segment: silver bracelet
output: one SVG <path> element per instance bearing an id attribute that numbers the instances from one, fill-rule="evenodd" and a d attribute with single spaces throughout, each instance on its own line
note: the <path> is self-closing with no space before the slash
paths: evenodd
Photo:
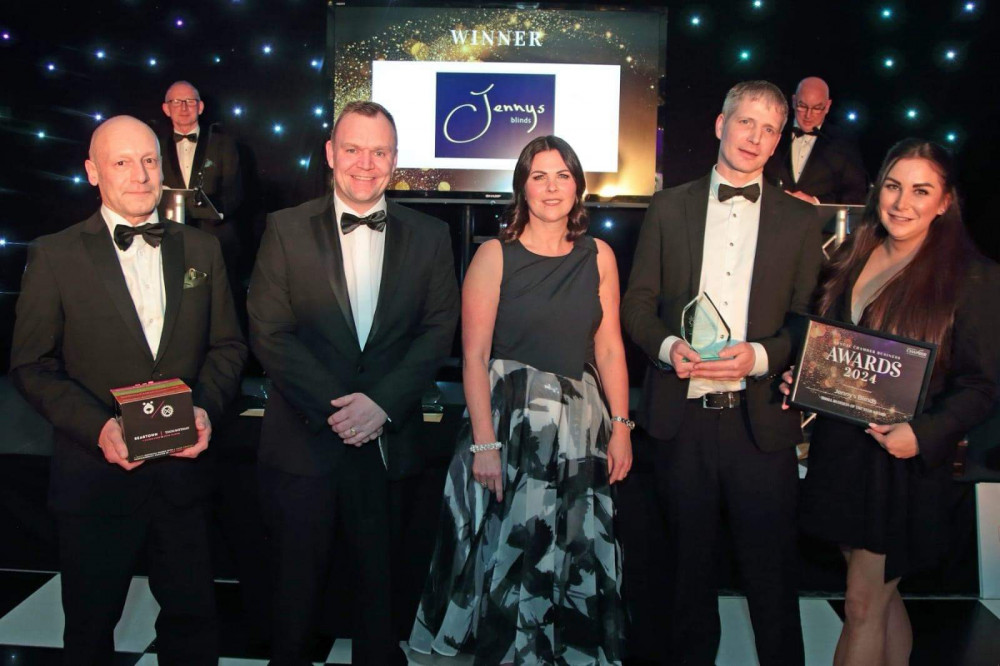
<path id="1" fill-rule="evenodd" d="M 502 445 L 500 441 L 491 442 L 480 444 L 474 444 L 469 447 L 469 449 L 473 454 L 486 451 L 494 450 L 498 450 L 502 448 Z"/>
<path id="2" fill-rule="evenodd" d="M 636 424 L 635 422 L 624 417 L 618 416 L 612 416 L 612 422 L 619 422 L 623 424 L 630 430 L 634 430 Z"/>

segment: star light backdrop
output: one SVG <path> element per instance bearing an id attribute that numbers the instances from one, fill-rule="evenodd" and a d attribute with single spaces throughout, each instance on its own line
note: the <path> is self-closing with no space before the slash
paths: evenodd
<path id="1" fill-rule="evenodd" d="M 125 112 L 162 127 L 167 123 L 159 108 L 166 88 L 175 79 L 188 79 L 198 87 L 207 105 L 203 125 L 218 120 L 240 143 L 249 195 L 240 215 L 249 229 L 260 228 L 264 211 L 291 205 L 322 191 L 326 178 L 322 149 L 333 113 L 329 73 L 325 63 L 327 4 L 319 0 L 206 0 L 199 2 L 152 2 L 145 0 L 99 0 L 89 3 L 9 2 L 0 11 L 0 66 L 4 83 L 0 97 L 0 240 L 0 346 L 5 370 L 14 302 L 25 257 L 23 243 L 81 220 L 98 206 L 96 190 L 87 183 L 83 166 L 90 134 L 101 119 Z M 831 84 L 833 104 L 829 122 L 857 129 L 870 175 L 891 143 L 915 134 L 953 146 L 960 160 L 968 223 L 980 247 L 993 258 L 1000 254 L 1000 239 L 990 203 L 994 150 L 1000 139 L 994 119 L 999 100 L 991 71 L 997 59 L 997 42 L 987 36 L 995 14 L 990 2 L 947 0 L 931 2 L 793 2 L 789 0 L 732 0 L 724 2 L 668 2 L 667 76 L 659 92 L 665 102 L 657 122 L 662 130 L 665 185 L 677 184 L 702 175 L 714 161 L 718 145 L 712 127 L 726 89 L 740 79 L 767 78 L 790 94 L 799 78 L 822 75 Z M 602 210 L 592 215 L 594 233 L 613 240 L 624 272 L 628 265 L 636 218 Z"/>

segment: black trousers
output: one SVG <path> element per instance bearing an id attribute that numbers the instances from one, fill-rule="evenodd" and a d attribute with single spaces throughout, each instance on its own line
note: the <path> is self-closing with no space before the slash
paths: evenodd
<path id="1" fill-rule="evenodd" d="M 732 533 L 736 561 L 749 606 L 760 666 L 802 666 L 804 658 L 798 602 L 796 523 L 798 473 L 795 452 L 792 448 L 770 453 L 760 451 L 751 439 L 745 407 L 722 410 L 704 409 L 700 400 L 688 400 L 679 434 L 670 441 L 654 441 L 654 467 L 658 495 L 668 526 L 669 560 L 667 585 L 672 617 L 669 645 L 670 663 L 701 666 L 714 664 L 720 641 L 717 570 L 721 518 L 725 513 Z"/>
<path id="2" fill-rule="evenodd" d="M 64 663 L 68 666 L 105 666 L 114 662 L 113 632 L 122 614 L 135 565 L 144 547 L 148 561 L 150 589 L 161 609 L 155 623 L 158 660 L 163 665 L 191 666 L 217 664 L 219 649 L 206 508 L 201 503 L 185 507 L 171 505 L 154 491 L 149 500 L 132 515 L 88 515 L 61 513 L 56 514 L 61 572 L 62 600 L 65 617 L 64 640 Z"/>
<path id="3" fill-rule="evenodd" d="M 391 552 L 402 547 L 392 536 L 399 533 L 399 511 L 392 510 L 392 484 L 388 481 L 377 445 L 371 442 L 357 448 L 350 446 L 331 475 L 316 477 L 293 475 L 262 464 L 258 469 L 263 513 L 274 543 L 276 567 L 271 666 L 304 666 L 311 663 L 310 655 L 332 548 L 346 548 L 352 550 L 357 566 L 358 591 L 355 632 L 352 647 L 352 663 L 373 666 L 407 663 L 398 643 L 394 620 Z M 346 544 L 333 543 L 338 519 L 343 524 Z M 412 618 L 416 607 L 396 610 Z"/>

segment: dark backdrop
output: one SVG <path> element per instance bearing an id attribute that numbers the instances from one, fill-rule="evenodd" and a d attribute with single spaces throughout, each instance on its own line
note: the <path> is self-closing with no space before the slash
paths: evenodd
<path id="1" fill-rule="evenodd" d="M 96 119 L 126 112 L 163 128 L 167 120 L 159 110 L 166 86 L 180 77 L 196 84 L 207 104 L 203 125 L 217 120 L 238 139 L 245 166 L 248 198 L 239 214 L 249 239 L 260 230 L 264 212 L 293 204 L 322 192 L 327 171 L 321 152 L 331 108 L 325 50 L 327 3 L 317 0 L 211 0 L 166 3 L 143 0 L 100 0 L 89 3 L 10 2 L 0 15 L 0 146 L 0 236 L 9 242 L 0 251 L 0 311 L 0 371 L 6 371 L 13 306 L 25 257 L 22 243 L 80 220 L 99 205 L 96 190 L 87 184 L 82 164 Z M 829 122 L 852 127 L 859 136 L 869 171 L 874 174 L 887 147 L 905 136 L 918 135 L 942 141 L 954 131 L 968 224 L 980 248 L 995 259 L 1000 253 L 1000 236 L 989 206 L 992 150 L 1000 138 L 994 121 L 998 98 L 991 71 L 998 54 L 997 41 L 989 37 L 995 14 L 988 3 L 941 0 L 934 2 L 795 2 L 782 0 L 733 0 L 709 3 L 670 2 L 666 76 L 662 86 L 663 174 L 667 187 L 698 177 L 713 163 L 717 146 L 712 127 L 726 89 L 740 79 L 767 78 L 789 92 L 804 75 L 822 75 L 831 85 L 834 104 Z M 626 276 L 638 217 L 633 211 L 600 210 L 595 232 L 613 242 Z M 436 206 L 456 230 L 460 227 L 458 207 Z M 495 218 L 495 210 L 483 210 L 476 217 Z M 855 111 L 857 121 L 847 121 L 847 111 Z M 943 55 L 954 49 L 954 61 Z"/>

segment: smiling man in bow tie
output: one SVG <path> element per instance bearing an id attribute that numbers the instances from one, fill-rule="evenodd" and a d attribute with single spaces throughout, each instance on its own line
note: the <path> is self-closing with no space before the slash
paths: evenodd
<path id="1" fill-rule="evenodd" d="M 38 238 L 31 246 L 19 296 L 9 372 L 15 386 L 55 428 L 48 501 L 58 528 L 63 608 L 65 612 L 64 663 L 83 666 L 111 664 L 114 660 L 113 632 L 122 613 L 137 559 L 144 551 L 149 565 L 149 586 L 161 609 L 155 625 L 159 663 L 189 666 L 217 664 L 218 652 L 206 501 L 211 485 L 209 446 L 213 423 L 218 423 L 237 393 L 246 350 L 238 325 L 218 241 L 197 229 L 158 220 L 156 208 L 161 192 L 160 150 L 153 130 L 134 118 L 118 115 L 95 129 L 85 165 L 90 183 L 101 190 L 102 208 L 87 220 L 58 233 Z M 111 388 L 180 377 L 191 388 L 199 439 L 195 446 L 156 460 L 131 463 L 114 410 Z M 193 271 L 203 277 L 195 284 L 185 276 Z"/>
<path id="2" fill-rule="evenodd" d="M 399 586 L 414 587 L 394 576 L 390 554 L 408 551 L 400 537 L 407 508 L 414 504 L 406 483 L 422 470 L 421 397 L 451 349 L 460 304 L 448 226 L 443 222 L 385 200 L 396 163 L 397 139 L 393 118 L 383 106 L 370 102 L 347 103 L 334 125 L 325 153 L 333 174 L 333 191 L 326 196 L 270 215 L 250 284 L 248 303 L 252 349 L 275 385 L 266 407 L 258 456 L 263 508 L 278 552 L 272 666 L 308 665 L 313 623 L 333 547 L 351 549 L 358 566 L 358 629 L 353 642 L 352 663 L 379 666 L 406 662 L 398 643 L 399 630 L 409 626 L 420 589 L 397 608 L 391 603 Z M 334 544 L 335 521 L 343 521 L 347 544 Z"/>
<path id="3" fill-rule="evenodd" d="M 827 122 L 833 103 L 827 83 L 819 77 L 808 77 L 800 81 L 791 99 L 795 119 L 785 136 L 781 146 L 766 164 L 765 173 L 768 180 L 784 189 L 791 195 L 811 203 L 863 204 L 867 191 L 867 176 L 858 147 L 853 139 L 837 127 Z"/>
<path id="4" fill-rule="evenodd" d="M 730 88 L 714 126 L 719 145 L 717 163 L 704 178 L 656 193 L 645 215 L 622 308 L 623 327 L 652 361 L 647 370 L 640 421 L 648 433 L 656 486 L 668 527 L 670 608 L 669 663 L 703 666 L 714 665 L 720 638 L 716 567 L 722 516 L 726 514 L 749 607 L 760 666 L 800 666 L 804 662 L 796 583 L 796 506 L 798 475 L 794 445 L 800 440 L 798 412 L 782 411 L 777 386 L 780 374 L 792 363 L 793 344 L 788 315 L 807 308 L 820 265 L 821 239 L 813 208 L 763 181 L 763 166 L 775 149 L 787 116 L 787 102 L 779 89 L 767 81 L 748 81 Z M 730 329 L 731 341 L 714 360 L 704 359 L 682 338 L 681 317 L 687 303 L 701 294 L 709 295 Z"/>
<path id="5" fill-rule="evenodd" d="M 200 120 L 206 106 L 198 90 L 187 81 L 177 81 L 167 89 L 161 109 L 172 124 L 168 132 L 160 135 L 163 154 L 163 184 L 167 189 L 201 189 L 223 216 L 222 220 L 197 219 L 189 213 L 186 222 L 216 236 L 220 242 L 231 278 L 237 278 L 240 244 L 238 222 L 234 217 L 243 199 L 243 191 L 238 149 L 234 139 L 223 132 L 217 122 L 202 128 Z M 234 282 L 234 292 L 243 290 Z"/>

